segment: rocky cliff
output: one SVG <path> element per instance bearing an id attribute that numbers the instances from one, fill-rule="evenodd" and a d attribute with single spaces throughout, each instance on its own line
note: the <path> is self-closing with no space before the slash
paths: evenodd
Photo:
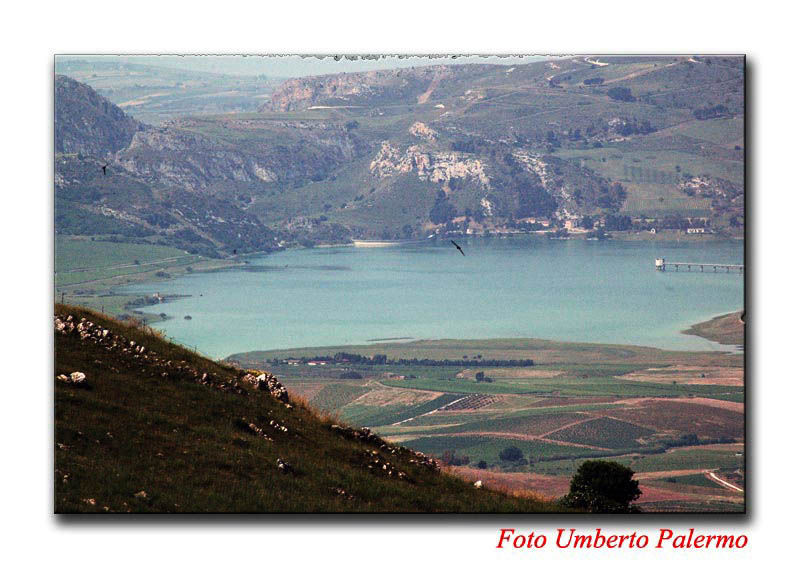
<path id="1" fill-rule="evenodd" d="M 314 122 L 300 123 L 263 122 L 242 120 L 229 120 L 222 123 L 222 128 L 199 119 L 181 119 L 161 128 L 137 132 L 128 147 L 118 153 L 116 159 L 124 168 L 148 179 L 155 180 L 190 191 L 211 191 L 242 190 L 250 194 L 281 184 L 292 185 L 326 177 L 332 170 L 351 161 L 365 150 L 362 141 L 343 124 Z"/>
<path id="2" fill-rule="evenodd" d="M 288 80 L 275 90 L 270 101 L 261 107 L 260 111 L 287 111 L 302 110 L 316 106 L 338 107 L 342 108 L 367 106 L 374 107 L 393 104 L 407 104 L 414 105 L 428 102 L 443 83 L 466 78 L 480 74 L 484 68 L 492 66 L 477 65 L 459 66 L 433 65 L 415 68 L 387 70 L 306 77 Z"/>
<path id="3" fill-rule="evenodd" d="M 486 218 L 525 218 L 535 216 L 546 218 L 553 217 L 565 219 L 618 210 L 624 199 L 624 191 L 591 171 L 555 157 L 505 146 L 501 144 L 493 144 L 490 151 L 475 153 L 442 150 L 424 142 L 404 148 L 385 140 L 369 165 L 370 172 L 375 179 L 391 182 L 410 175 L 429 184 L 431 195 L 439 190 L 453 206 L 452 216 L 470 216 L 470 211 Z M 428 140 L 435 140 L 432 129 L 421 123 L 414 123 L 411 133 Z"/>

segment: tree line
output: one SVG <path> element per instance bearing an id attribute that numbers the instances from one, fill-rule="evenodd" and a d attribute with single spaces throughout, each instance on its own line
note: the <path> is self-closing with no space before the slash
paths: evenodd
<path id="1" fill-rule="evenodd" d="M 355 353 L 339 352 L 332 356 L 326 355 L 319 355 L 311 357 L 303 357 L 298 359 L 302 364 L 311 361 L 324 361 L 330 363 L 346 363 L 369 366 L 388 365 L 415 366 L 451 366 L 462 367 L 466 366 L 475 367 L 527 367 L 535 365 L 534 361 L 530 359 L 503 360 L 499 359 L 484 359 L 479 355 L 472 359 L 445 359 L 441 360 L 424 358 L 408 358 L 390 359 L 386 354 L 378 354 L 367 356 Z M 284 360 L 273 359 L 273 364 L 280 364 Z"/>

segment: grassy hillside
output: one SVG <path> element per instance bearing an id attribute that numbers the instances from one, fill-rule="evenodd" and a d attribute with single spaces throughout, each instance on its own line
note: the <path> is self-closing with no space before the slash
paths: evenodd
<path id="1" fill-rule="evenodd" d="M 55 374 L 85 373 L 88 387 L 55 379 L 55 512 L 556 512 L 558 507 L 547 502 L 480 489 L 439 470 L 425 457 L 361 431 L 333 427 L 335 420 L 321 416 L 293 395 L 286 404 L 265 391 L 255 389 L 244 380 L 245 372 L 206 359 L 163 340 L 146 329 L 129 327 L 90 311 L 72 306 L 56 305 Z M 67 327 L 60 332 L 58 320 Z"/>

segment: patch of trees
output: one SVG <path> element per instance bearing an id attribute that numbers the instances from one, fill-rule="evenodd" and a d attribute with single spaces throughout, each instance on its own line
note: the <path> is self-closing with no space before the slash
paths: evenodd
<path id="1" fill-rule="evenodd" d="M 446 194 L 442 189 L 437 192 L 436 200 L 429 214 L 430 221 L 437 224 L 443 224 L 448 222 L 457 215 L 457 210 L 449 201 Z"/>
<path id="2" fill-rule="evenodd" d="M 660 444 L 666 449 L 676 447 L 689 446 L 732 443 L 736 442 L 736 438 L 729 436 L 724 436 L 713 438 L 700 438 L 694 433 L 690 433 L 688 434 L 684 434 L 678 438 L 663 440 L 659 440 Z"/>
<path id="3" fill-rule="evenodd" d="M 125 309 L 134 309 L 146 306 L 154 305 L 159 303 L 159 299 L 151 296 L 137 298 L 128 302 L 124 304 Z"/>
<path id="4" fill-rule="evenodd" d="M 515 213 L 517 217 L 549 217 L 557 208 L 557 202 L 555 198 L 547 192 L 541 184 L 537 184 L 525 179 L 519 180 L 517 184 L 518 199 L 519 204 Z"/>
<path id="5" fill-rule="evenodd" d="M 699 120 L 704 120 L 729 116 L 730 112 L 726 105 L 718 104 L 713 106 L 709 106 L 704 108 L 696 109 L 693 112 L 694 117 Z"/>
<path id="6" fill-rule="evenodd" d="M 590 239 L 605 240 L 609 238 L 609 236 L 602 228 L 598 228 L 586 234 L 586 237 Z"/>
<path id="7" fill-rule="evenodd" d="M 544 225 L 538 222 L 518 221 L 512 220 L 507 223 L 507 227 L 514 229 L 530 232 L 535 231 L 540 231 L 546 229 Z"/>
<path id="8" fill-rule="evenodd" d="M 363 376 L 359 373 L 355 371 L 345 371 L 340 374 L 339 377 L 341 379 L 355 380 L 359 380 L 363 378 Z"/>
<path id="9" fill-rule="evenodd" d="M 605 221 L 605 229 L 612 231 L 627 231 L 631 229 L 633 225 L 632 222 L 631 217 L 626 215 L 607 215 Z"/>
<path id="10" fill-rule="evenodd" d="M 632 94 L 630 89 L 626 87 L 613 87 L 607 91 L 607 95 L 612 99 L 621 101 L 626 102 L 632 102 L 636 100 L 636 99 Z"/>
<path id="11" fill-rule="evenodd" d="M 598 77 L 594 77 L 596 78 L 590 78 L 583 81 L 584 85 L 599 85 L 604 83 L 604 78 Z"/>
<path id="12" fill-rule="evenodd" d="M 559 138 L 554 131 L 550 130 L 546 133 L 546 138 L 545 138 L 547 145 L 552 147 L 557 148 L 561 147 L 561 142 Z"/>
<path id="13" fill-rule="evenodd" d="M 188 242 L 193 243 L 198 243 L 206 240 L 193 230 L 186 228 L 180 230 L 173 233 L 173 237 L 179 240 Z"/>
<path id="14" fill-rule="evenodd" d="M 486 377 L 484 372 L 483 371 L 479 371 L 478 373 L 477 371 L 475 378 L 476 378 L 476 382 L 482 382 L 491 383 L 494 381 L 490 377 Z"/>
<path id="15" fill-rule="evenodd" d="M 176 223 L 175 219 L 171 215 L 164 213 L 156 212 L 152 212 L 143 215 L 142 217 L 145 221 L 151 225 L 156 226 L 162 228 L 168 228 Z"/>
<path id="16" fill-rule="evenodd" d="M 649 120 L 643 119 L 644 120 L 632 119 L 625 119 L 618 122 L 614 125 L 614 131 L 621 136 L 628 136 L 637 134 L 642 135 L 648 134 L 656 130 L 651 124 Z"/>
<path id="17" fill-rule="evenodd" d="M 461 466 L 469 464 L 470 458 L 466 455 L 458 456 L 455 451 L 451 450 L 445 450 L 440 459 L 445 465 L 452 466 Z"/>
<path id="18" fill-rule="evenodd" d="M 340 224 L 321 220 L 328 217 L 323 215 L 319 218 L 315 218 L 311 219 L 311 226 L 296 230 L 292 236 L 295 240 L 304 246 L 311 247 L 325 243 L 349 243 L 353 234 L 348 227 Z"/>
<path id="19" fill-rule="evenodd" d="M 600 195 L 597 201 L 597 205 L 602 208 L 615 211 L 619 210 L 628 194 L 619 182 L 615 182 L 609 185 L 605 183 L 600 186 Z"/>
<path id="20" fill-rule="evenodd" d="M 630 468 L 616 462 L 600 460 L 587 460 L 581 464 L 571 481 L 569 493 L 561 499 L 561 504 L 568 507 L 581 509 L 594 513 L 625 513 L 640 512 L 640 509 L 632 504 L 641 494 L 638 481 L 633 479 L 634 473 Z"/>
<path id="21" fill-rule="evenodd" d="M 509 446 L 502 450 L 499 454 L 499 458 L 504 461 L 517 462 L 523 459 L 524 456 L 522 450 L 515 446 Z"/>
<path id="22" fill-rule="evenodd" d="M 481 152 L 487 145 L 486 141 L 472 137 L 473 138 L 462 139 L 451 142 L 450 147 L 452 151 L 476 154 Z"/>
<path id="23" fill-rule="evenodd" d="M 572 129 L 569 129 L 568 134 L 568 140 L 575 142 L 580 141 L 585 139 L 582 134 L 580 128 L 576 128 Z"/>
<path id="24" fill-rule="evenodd" d="M 691 223 L 690 219 L 672 214 L 674 215 L 667 215 L 657 223 L 659 229 L 671 229 L 684 230 L 690 227 Z"/>

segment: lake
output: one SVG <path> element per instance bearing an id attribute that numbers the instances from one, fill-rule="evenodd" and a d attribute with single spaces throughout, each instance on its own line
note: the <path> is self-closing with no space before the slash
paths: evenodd
<path id="1" fill-rule="evenodd" d="M 186 298 L 145 308 L 149 313 L 165 313 L 173 319 L 152 324 L 172 338 L 216 358 L 243 351 L 298 347 L 362 344 L 386 338 L 434 339 L 439 338 L 473 339 L 526 337 L 571 341 L 629 344 L 686 350 L 731 350 L 715 343 L 679 332 L 693 324 L 744 307 L 744 276 L 737 273 L 656 272 L 653 261 L 661 255 L 671 261 L 743 263 L 743 242 L 706 242 L 702 243 L 553 240 L 530 236 L 508 238 L 456 239 L 467 254 L 463 257 L 447 240 L 429 241 L 382 248 L 339 247 L 296 250 L 249 257 L 246 269 L 191 274 L 172 280 L 125 287 L 125 293 L 187 294 Z"/>

